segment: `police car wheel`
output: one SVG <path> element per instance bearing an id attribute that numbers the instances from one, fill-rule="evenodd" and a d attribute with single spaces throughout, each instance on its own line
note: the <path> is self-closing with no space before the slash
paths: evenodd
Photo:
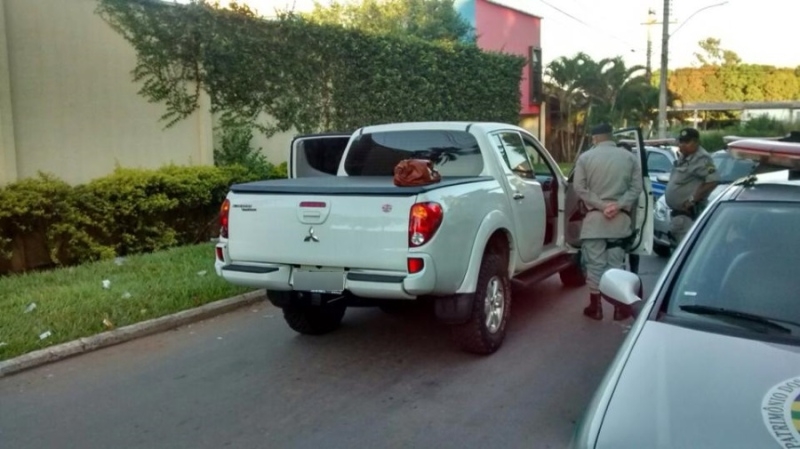
<path id="1" fill-rule="evenodd" d="M 477 354 L 487 355 L 496 352 L 502 344 L 506 334 L 506 327 L 510 316 L 511 302 L 511 284 L 508 274 L 508 255 L 496 252 L 487 252 L 484 256 L 480 269 L 477 287 L 473 297 L 471 314 L 469 320 L 465 323 L 452 326 L 451 330 L 453 339 L 464 351 Z"/>

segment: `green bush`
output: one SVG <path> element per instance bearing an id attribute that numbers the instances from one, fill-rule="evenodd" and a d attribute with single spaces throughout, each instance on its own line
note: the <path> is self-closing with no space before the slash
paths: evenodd
<path id="1" fill-rule="evenodd" d="M 173 246 L 204 241 L 215 234 L 218 210 L 231 184 L 285 176 L 285 164 L 280 167 L 271 167 L 266 176 L 239 165 L 221 167 L 201 166 L 191 167 L 167 166 L 157 170 L 131 169 L 118 169 L 108 176 L 74 187 L 46 174 L 14 183 L 0 189 L 0 273 L 80 263 L 123 255 L 153 251 Z"/>
<path id="2" fill-rule="evenodd" d="M 286 172 L 286 163 L 276 166 L 270 163 L 260 149 L 252 147 L 253 131 L 254 125 L 245 121 L 238 120 L 231 122 L 226 122 L 220 127 L 222 138 L 220 143 L 214 151 L 214 162 L 216 166 L 225 167 L 237 165 L 246 168 L 255 179 L 270 179 L 287 177 Z"/>
<path id="3" fill-rule="evenodd" d="M 68 263 L 77 260 L 93 260 L 113 255 L 113 250 L 101 243 L 102 230 L 92 220 L 90 216 L 80 210 L 81 196 L 76 194 L 76 189 L 50 175 L 40 173 L 38 177 L 23 180 L 0 189 L 0 272 L 15 270 L 46 267 L 53 264 Z"/>

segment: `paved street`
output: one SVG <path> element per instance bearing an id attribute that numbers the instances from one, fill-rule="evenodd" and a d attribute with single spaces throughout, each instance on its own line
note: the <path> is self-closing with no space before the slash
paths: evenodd
<path id="1" fill-rule="evenodd" d="M 487 358 L 462 353 L 449 342 L 447 331 L 422 312 L 393 316 L 376 309 L 350 309 L 339 332 L 321 337 L 300 336 L 287 327 L 278 311 L 266 302 L 198 324 L 81 356 L 0 380 L 0 447 L 11 449 L 54 448 L 106 449 L 139 448 L 342 448 L 425 447 L 448 448 L 501 447 L 564 448 L 572 429 L 624 336 L 627 324 L 611 322 L 608 305 L 604 322 L 591 321 L 580 315 L 587 296 L 586 289 L 565 290 L 554 276 L 532 293 L 515 297 L 509 333 L 501 351 Z M 649 293 L 665 260 L 644 257 L 641 271 Z"/>

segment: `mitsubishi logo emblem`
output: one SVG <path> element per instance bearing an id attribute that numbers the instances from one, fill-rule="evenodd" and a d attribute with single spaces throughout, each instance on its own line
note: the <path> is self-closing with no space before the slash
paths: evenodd
<path id="1" fill-rule="evenodd" d="M 311 241 L 315 242 L 319 242 L 319 238 L 315 235 L 313 227 L 309 227 L 308 235 L 304 238 L 304 242 L 308 242 Z"/>

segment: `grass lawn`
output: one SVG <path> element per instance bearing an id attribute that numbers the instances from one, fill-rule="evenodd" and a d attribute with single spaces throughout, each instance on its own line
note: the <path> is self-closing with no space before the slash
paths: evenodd
<path id="1" fill-rule="evenodd" d="M 246 292 L 250 289 L 233 286 L 218 278 L 213 267 L 214 260 L 213 243 L 199 244 L 165 251 L 44 272 L 0 277 L 0 360 L 11 358 L 31 351 L 78 338 L 90 336 L 107 330 L 162 316 Z M 43 339 L 39 336 L 49 331 L 50 335 Z M 104 280 L 110 281 L 108 288 L 104 288 Z M 33 303 L 37 305 L 26 313 Z"/>

